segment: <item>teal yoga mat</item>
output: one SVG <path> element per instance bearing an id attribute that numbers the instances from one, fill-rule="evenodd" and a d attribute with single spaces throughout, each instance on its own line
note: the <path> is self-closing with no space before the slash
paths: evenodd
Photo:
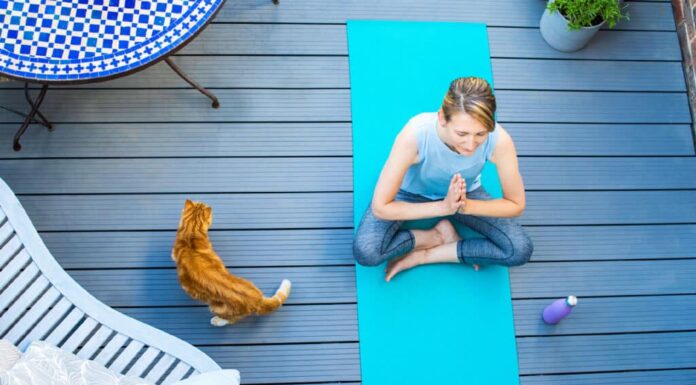
<path id="1" fill-rule="evenodd" d="M 363 385 L 484 384 L 507 385 L 519 383 L 517 359 L 508 271 L 505 267 L 487 266 L 475 273 L 470 266 L 446 264 L 423 266 L 398 274 L 390 283 L 384 283 L 384 266 L 374 267 L 356 266 L 359 328 L 362 380 Z M 486 26 L 481 24 L 408 22 L 349 21 L 347 26 L 352 100 L 354 174 L 354 223 L 356 227 L 370 201 L 376 181 L 396 135 L 411 116 L 420 112 L 437 110 L 451 80 L 461 76 L 480 76 L 492 82 Z M 483 184 L 493 196 L 502 196 L 494 165 L 488 164 L 484 170 Z M 435 222 L 417 223 L 411 226 L 432 226 Z M 471 231 L 462 231 L 465 238 L 477 235 Z"/>

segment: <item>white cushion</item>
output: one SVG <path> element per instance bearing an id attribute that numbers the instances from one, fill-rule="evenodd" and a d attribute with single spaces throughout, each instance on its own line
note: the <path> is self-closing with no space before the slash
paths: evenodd
<path id="1" fill-rule="evenodd" d="M 5 371 L 11 368 L 21 357 L 21 353 L 13 344 L 6 340 L 0 340 L 0 372 Z"/>
<path id="2" fill-rule="evenodd" d="M 82 359 L 45 342 L 38 341 L 31 344 L 27 350 L 12 368 L 0 374 L 0 384 L 5 385 L 131 385 L 153 385 L 147 381 L 134 377 L 124 377 L 109 370 L 97 362 Z"/>

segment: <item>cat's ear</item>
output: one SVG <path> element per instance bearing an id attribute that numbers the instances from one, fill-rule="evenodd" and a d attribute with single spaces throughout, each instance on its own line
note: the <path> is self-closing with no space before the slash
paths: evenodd
<path id="1" fill-rule="evenodd" d="M 186 199 L 185 204 L 185 209 L 188 209 L 192 207 L 193 206 L 193 202 L 189 199 Z"/>
<path id="2" fill-rule="evenodd" d="M 205 209 L 206 215 L 208 218 L 212 217 L 212 208 L 210 207 L 206 207 Z"/>

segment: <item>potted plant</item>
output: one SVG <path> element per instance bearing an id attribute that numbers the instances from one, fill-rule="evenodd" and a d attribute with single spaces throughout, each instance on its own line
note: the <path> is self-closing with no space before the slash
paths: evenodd
<path id="1" fill-rule="evenodd" d="M 554 48 L 560 51 L 569 52 L 576 51 L 584 47 L 601 27 L 606 24 L 612 29 L 619 20 L 628 19 L 628 15 L 622 13 L 623 1 L 615 0 L 549 0 L 540 22 L 540 31 L 545 41 Z"/>

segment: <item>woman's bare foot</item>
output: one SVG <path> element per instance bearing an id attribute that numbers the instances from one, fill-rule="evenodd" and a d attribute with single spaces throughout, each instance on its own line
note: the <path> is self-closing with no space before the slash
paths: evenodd
<path id="1" fill-rule="evenodd" d="M 451 222 L 446 219 L 443 219 L 432 228 L 427 230 L 411 230 L 416 238 L 416 245 L 414 250 L 423 250 L 428 249 L 447 243 L 456 241 L 460 239 L 459 235 Z"/>
<path id="2" fill-rule="evenodd" d="M 423 250 L 435 247 L 439 245 L 456 241 L 461 239 L 456 230 L 450 221 L 446 219 L 443 219 L 434 226 L 434 227 L 428 230 L 412 230 L 416 238 L 416 243 L 415 250 Z"/>
<path id="3" fill-rule="evenodd" d="M 457 241 L 462 239 L 459 235 L 455 228 L 449 220 L 443 219 L 434 227 L 434 230 L 437 231 L 441 239 L 441 244 L 445 244 Z M 477 264 L 473 264 L 472 266 L 475 271 L 479 271 L 481 267 Z"/>
<path id="4" fill-rule="evenodd" d="M 443 219 L 431 229 L 423 231 L 422 235 L 424 239 L 417 248 L 401 257 L 393 259 L 387 264 L 385 280 L 388 282 L 398 273 L 424 263 L 443 262 L 453 262 L 448 259 L 456 258 L 456 255 L 443 261 L 436 257 L 436 260 L 428 261 L 428 253 L 444 245 L 452 245 L 462 238 L 460 237 L 452 223 L 448 219 Z M 456 254 L 455 247 L 451 251 Z"/>
<path id="5" fill-rule="evenodd" d="M 441 261 L 432 260 L 432 254 L 431 256 L 431 260 L 428 260 L 428 253 L 432 253 L 437 247 L 424 250 L 414 250 L 402 256 L 389 261 L 385 272 L 386 272 L 385 280 L 388 282 L 397 274 L 401 272 L 422 264 L 445 262 L 449 262 L 454 263 L 458 262 L 455 256 L 453 260 L 439 260 Z M 473 264 L 472 266 L 474 270 L 478 272 L 481 267 L 477 264 Z M 454 246 L 454 243 L 450 244 Z"/>
<path id="6" fill-rule="evenodd" d="M 460 240 L 461 238 L 453 225 L 448 219 L 443 219 L 433 228 L 439 233 L 441 241 L 440 244 L 444 244 L 449 243 Z"/>
<path id="7" fill-rule="evenodd" d="M 386 270 L 386 275 L 385 279 L 387 283 L 397 274 L 402 271 L 409 269 L 418 265 L 422 264 L 425 259 L 425 254 L 428 250 L 414 250 L 401 257 L 392 259 L 388 264 Z"/>

